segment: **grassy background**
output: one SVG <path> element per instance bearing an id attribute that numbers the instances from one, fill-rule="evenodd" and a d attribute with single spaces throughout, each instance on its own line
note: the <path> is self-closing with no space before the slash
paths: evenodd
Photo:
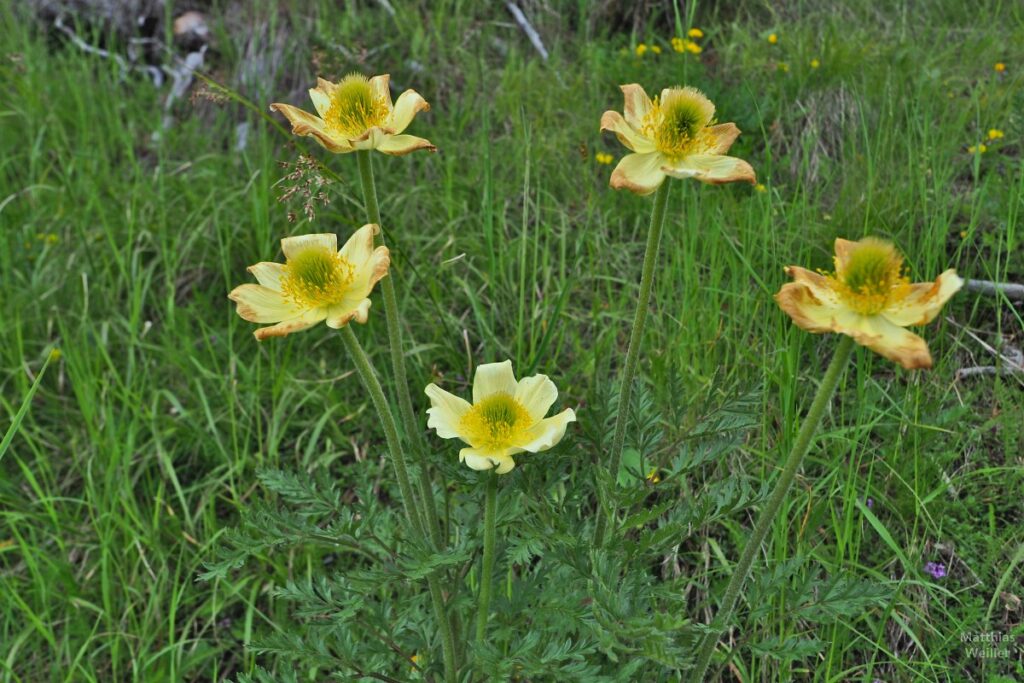
<path id="1" fill-rule="evenodd" d="M 474 364 L 511 357 L 519 374 L 547 372 L 584 422 L 588 405 L 609 385 L 626 347 L 651 200 L 611 191 L 595 152 L 624 153 L 614 139 L 597 132 L 602 111 L 621 108 L 619 83 L 640 82 L 651 92 L 680 82 L 701 87 L 744 132 L 733 151 L 753 164 L 764 189 L 675 184 L 642 365 L 666 434 L 686 433 L 709 406 L 743 395 L 759 428 L 708 475 L 771 478 L 836 340 L 796 330 L 772 302 L 787 263 L 829 268 L 832 238 L 876 234 L 896 240 L 916 281 L 954 266 L 965 277 L 1022 282 L 1024 8 L 1013 3 L 795 3 L 617 10 L 592 2 L 528 8 L 552 56 L 542 63 L 502 7 L 447 0 L 431 8 L 399 7 L 393 18 L 377 4 L 298 3 L 215 13 L 211 73 L 260 105 L 281 100 L 309 107 L 304 92 L 315 76 L 389 72 L 399 88 L 414 87 L 434 106 L 409 131 L 432 139 L 440 153 L 375 159 L 382 210 L 391 238 L 415 387 L 434 378 L 460 390 Z M 241 105 L 202 99 L 173 106 L 174 124 L 159 136 L 166 90 L 67 44 L 7 8 L 0 23 L 2 216 L 0 357 L 3 415 L 14 417 L 53 344 L 63 353 L 47 372 L 0 467 L 0 667 L 3 681 L 218 680 L 254 665 L 240 644 L 289 615 L 267 586 L 309 566 L 300 553 L 274 554 L 229 582 L 197 583 L 194 578 L 240 507 L 262 496 L 254 472 L 265 466 L 346 472 L 373 467 L 388 488 L 379 432 L 339 344 L 324 328 L 258 345 L 225 297 L 251 263 L 276 257 L 281 236 L 327 230 L 346 233 L 363 223 L 354 159 L 317 153 L 342 177 L 312 225 L 287 221 L 279 162 L 296 160 L 295 141 Z M 793 492 L 762 558 L 771 565 L 800 555 L 827 573 L 843 568 L 894 587 L 893 603 L 816 634 L 828 645 L 819 656 L 788 669 L 741 648 L 726 675 L 732 680 L 1000 681 L 1023 676 L 1020 660 L 973 660 L 960 634 L 992 630 L 1021 635 L 1024 405 L 1020 375 L 955 380 L 958 368 L 996 363 L 984 344 L 1005 348 L 1024 344 L 1020 304 L 962 292 L 924 333 L 936 362 L 932 373 L 908 373 L 860 349 Z M 680 538 L 679 567 L 692 576 L 693 618 L 704 618 L 707 584 L 724 580 L 750 520 L 742 517 Z M 596 453 L 566 441 L 567 486 L 590 488 Z M 800 631 L 780 597 L 749 629 L 786 638 Z M 668 40 L 693 24 L 706 32 L 700 57 L 674 53 Z M 357 331 L 381 368 L 387 367 L 380 315 Z M 992 128 L 1006 132 L 982 154 L 967 154 Z M 950 575 L 937 580 L 921 571 L 927 561 L 944 562 Z M 236 150 L 236 124 L 250 124 L 245 148 Z M 661 46 L 661 54 L 634 55 L 639 42 Z M 669 458 L 667 447 L 643 454 L 657 464 Z"/>

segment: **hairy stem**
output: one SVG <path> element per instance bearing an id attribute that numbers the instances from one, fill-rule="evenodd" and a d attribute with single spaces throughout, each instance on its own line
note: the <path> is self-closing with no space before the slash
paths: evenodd
<path id="1" fill-rule="evenodd" d="M 487 481 L 485 499 L 483 553 L 476 627 L 476 642 L 480 643 L 484 640 L 488 620 L 492 589 L 492 579 L 494 563 L 494 550 L 496 539 L 496 519 L 497 473 L 491 471 L 487 473 Z"/>
<path id="2" fill-rule="evenodd" d="M 396 423 L 370 361 L 350 326 L 346 325 L 341 330 L 342 338 L 365 388 L 370 395 L 385 433 L 386 442 L 401 492 L 403 505 L 410 524 L 416 533 L 425 544 L 429 544 L 430 540 L 425 531 L 422 520 L 415 510 L 415 502 Z M 441 631 L 446 682 L 453 683 L 457 680 L 457 666 L 453 635 L 447 615 L 437 575 L 431 574 L 427 579 L 436 618 Z"/>
<path id="3" fill-rule="evenodd" d="M 720 629 L 724 629 L 732 616 L 740 592 L 758 552 L 786 496 L 801 462 L 811 443 L 853 349 L 854 341 L 851 337 L 843 336 L 817 391 L 777 482 L 746 543 L 728 584 L 715 621 Z M 703 637 L 696 664 L 689 679 L 695 683 L 703 683 L 719 637 L 717 630 Z"/>
<path id="4" fill-rule="evenodd" d="M 671 179 L 665 178 L 655 196 L 642 271 L 639 296 L 623 372 L 620 383 L 620 391 L 609 468 L 613 483 L 617 479 L 628 419 L 632 386 L 639 359 L 651 293 L 654 273 L 657 264 L 660 241 L 665 217 Z M 597 548 L 603 546 L 608 525 L 614 525 L 617 512 L 616 505 L 612 501 L 609 512 L 605 511 L 606 505 L 599 505 L 598 518 L 595 530 L 594 543 Z"/>
<path id="5" fill-rule="evenodd" d="M 426 446 L 413 409 L 402 346 L 402 332 L 399 319 L 394 277 L 389 275 L 380 281 L 389 342 L 392 369 L 399 401 L 399 410 L 405 430 L 419 467 L 419 494 L 422 504 L 419 508 L 423 523 L 438 550 L 444 546 L 426 456 Z M 370 150 L 361 150 L 356 152 L 367 216 L 370 223 L 382 226 Z M 378 235 L 380 243 L 384 243 L 383 231 Z"/>

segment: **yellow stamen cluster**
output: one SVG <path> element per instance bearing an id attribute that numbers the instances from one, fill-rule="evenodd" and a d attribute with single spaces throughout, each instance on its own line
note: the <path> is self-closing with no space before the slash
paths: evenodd
<path id="1" fill-rule="evenodd" d="M 511 396 L 502 392 L 488 397 L 472 407 L 461 419 L 460 427 L 465 436 L 465 440 L 475 447 L 495 451 L 527 443 L 527 430 L 533 421 L 525 408 Z"/>
<path id="2" fill-rule="evenodd" d="M 864 315 L 874 315 L 885 309 L 890 302 L 905 295 L 909 287 L 909 279 L 902 275 L 903 258 L 893 245 L 883 240 L 869 238 L 857 243 L 844 263 L 837 257 L 835 277 L 829 277 L 834 289 L 851 309 Z"/>
<path id="3" fill-rule="evenodd" d="M 712 137 L 705 134 L 705 129 L 712 121 L 714 114 L 714 106 L 704 95 L 694 88 L 672 88 L 666 93 L 664 102 L 655 97 L 650 112 L 644 117 L 643 128 L 644 134 L 653 139 L 658 150 L 670 158 L 677 158 L 706 151 L 712 146 Z"/>
<path id="4" fill-rule="evenodd" d="M 355 138 L 364 134 L 373 127 L 382 125 L 388 116 L 388 106 L 384 99 L 375 94 L 368 79 L 360 74 L 351 74 L 336 85 L 331 95 L 331 104 L 323 118 L 329 127 L 341 134 Z"/>
<path id="5" fill-rule="evenodd" d="M 281 279 L 281 290 L 285 297 L 290 299 L 300 306 L 310 308 L 333 305 L 343 300 L 354 278 L 355 266 L 337 252 L 321 247 L 312 247 L 302 251 L 289 259 L 284 268 L 285 272 Z"/>

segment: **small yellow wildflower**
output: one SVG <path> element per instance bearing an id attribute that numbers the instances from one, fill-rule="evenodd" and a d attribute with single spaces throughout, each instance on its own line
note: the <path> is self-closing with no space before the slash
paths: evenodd
<path id="1" fill-rule="evenodd" d="M 786 267 L 786 273 L 795 280 L 784 285 L 775 296 L 776 302 L 795 324 L 812 333 L 836 332 L 851 336 L 856 341 L 908 369 L 931 368 L 932 360 L 925 340 L 905 329 L 909 325 L 925 325 L 936 317 L 947 300 L 962 287 L 963 281 L 953 269 L 946 270 L 932 283 L 912 283 L 902 274 L 903 258 L 890 242 L 869 237 L 856 242 L 839 239 L 835 242 L 835 274 L 823 275 L 795 266 Z"/>
<path id="2" fill-rule="evenodd" d="M 595 161 L 600 164 L 608 165 L 612 163 L 614 159 L 613 155 L 607 153 L 601 152 L 597 152 L 595 155 Z"/>
<path id="3" fill-rule="evenodd" d="M 968 234 L 966 230 L 962 230 L 959 234 L 961 238 L 962 239 L 966 239 Z"/>
<path id="4" fill-rule="evenodd" d="M 648 50 L 648 46 L 644 43 L 637 44 L 635 51 L 637 56 L 643 56 Z"/>
<path id="5" fill-rule="evenodd" d="M 989 140 L 994 140 L 1001 139 L 1005 136 L 1003 130 L 993 128 L 988 130 L 987 136 Z"/>
<path id="6" fill-rule="evenodd" d="M 684 44 L 685 49 L 692 54 L 701 54 L 703 50 L 702 47 L 695 42 L 690 40 L 686 40 Z"/>
<path id="7" fill-rule="evenodd" d="M 621 143 L 632 152 L 621 159 L 611 175 L 610 186 L 616 189 L 627 189 L 640 195 L 653 194 L 667 177 L 692 178 L 705 183 L 720 184 L 738 181 L 756 182 L 754 171 L 746 161 L 725 155 L 741 131 L 732 123 L 714 125 L 715 104 L 693 87 L 665 88 L 653 102 L 639 84 L 621 85 L 625 98 L 623 115 L 615 111 L 606 111 L 601 118 L 601 130 L 613 132 Z"/>
<path id="8" fill-rule="evenodd" d="M 762 193 L 768 192 L 766 186 L 762 183 L 757 183 L 754 188 L 757 192 Z"/>
<path id="9" fill-rule="evenodd" d="M 777 34 L 773 33 L 772 33 L 768 36 L 767 41 L 772 45 L 776 45 L 778 42 L 778 38 Z"/>
<path id="10" fill-rule="evenodd" d="M 657 484 L 661 481 L 659 473 L 657 468 L 652 468 L 645 479 L 653 484 Z"/>
<path id="11" fill-rule="evenodd" d="M 661 46 L 655 45 L 650 46 L 650 51 L 654 54 L 661 54 L 662 50 Z"/>
<path id="12" fill-rule="evenodd" d="M 789 71 L 789 67 L 788 63 L 784 62 L 780 62 L 776 65 L 778 70 L 783 72 L 784 73 L 788 73 Z"/>
<path id="13" fill-rule="evenodd" d="M 270 106 L 271 111 L 281 112 L 292 125 L 292 133 L 302 136 L 311 136 L 330 152 L 341 153 L 374 149 L 390 155 L 402 155 L 421 149 L 436 151 L 436 147 L 428 140 L 403 133 L 417 114 L 430 108 L 424 98 L 411 89 L 407 90 L 393 104 L 389 88 L 389 75 L 380 75 L 370 78 L 357 73 L 347 76 L 337 84 L 318 78 L 317 87 L 308 90 L 318 115 L 313 115 L 289 104 L 275 103 Z"/>
<path id="14" fill-rule="evenodd" d="M 51 350 L 49 354 L 49 358 L 50 362 L 55 362 L 61 359 L 63 354 L 60 349 L 55 347 Z"/>
<path id="15" fill-rule="evenodd" d="M 378 225 L 368 224 L 356 231 L 339 251 L 335 234 L 311 234 L 282 239 L 281 244 L 287 263 L 261 262 L 248 268 L 260 284 L 244 284 L 237 287 L 227 296 L 237 304 L 237 312 L 245 320 L 257 323 L 276 323 L 271 326 L 257 329 L 254 334 L 257 340 L 299 332 L 325 320 L 330 328 L 340 328 L 352 321 L 366 323 L 371 302 L 369 296 L 375 284 L 388 273 L 390 261 L 389 250 L 384 246 L 374 247 L 374 237 L 379 231 Z"/>
<path id="16" fill-rule="evenodd" d="M 695 27 L 688 30 L 687 35 L 691 38 L 695 38 L 699 39 L 704 37 L 704 32 L 700 29 Z"/>
<path id="17" fill-rule="evenodd" d="M 810 62 L 810 66 L 812 69 L 816 69 L 820 67 L 820 62 L 817 58 L 813 58 Z"/>
<path id="18" fill-rule="evenodd" d="M 994 70 L 997 72 L 1001 73 L 1006 71 L 1006 67 L 1005 63 L 1001 62 L 997 62 L 994 66 Z"/>
<path id="19" fill-rule="evenodd" d="M 440 438 L 458 438 L 470 446 L 460 450 L 459 459 L 475 470 L 495 469 L 497 474 L 505 474 L 515 467 L 513 455 L 524 452 L 537 453 L 551 448 L 561 441 L 570 422 L 577 420 L 571 407 L 551 417 L 544 417 L 557 399 L 558 392 L 553 382 L 545 375 L 537 375 L 516 381 L 510 359 L 503 362 L 479 365 L 474 376 L 472 404 L 430 383 L 424 390 L 431 402 L 427 426 L 434 429 Z"/>
<path id="20" fill-rule="evenodd" d="M 982 154 L 987 153 L 988 149 L 987 145 L 983 144 L 976 145 L 972 145 L 967 148 L 967 152 L 970 154 L 974 154 L 977 153 Z"/>
<path id="21" fill-rule="evenodd" d="M 686 48 L 686 41 L 679 37 L 673 37 L 671 40 L 671 44 L 674 51 L 678 53 L 684 52 Z"/>

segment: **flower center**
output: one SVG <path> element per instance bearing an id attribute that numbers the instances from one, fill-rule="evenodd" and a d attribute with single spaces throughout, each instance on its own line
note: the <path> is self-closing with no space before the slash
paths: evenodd
<path id="1" fill-rule="evenodd" d="M 339 133 L 355 138 L 360 137 L 373 127 L 382 125 L 389 113 L 387 104 L 383 98 L 376 95 L 368 79 L 360 74 L 351 74 L 336 85 L 331 96 L 331 103 L 323 118 L 330 128 Z"/>
<path id="2" fill-rule="evenodd" d="M 866 238 L 855 244 L 844 265 L 836 258 L 836 273 L 830 280 L 844 302 L 856 312 L 866 315 L 874 315 L 885 309 L 890 302 L 905 294 L 910 280 L 901 274 L 903 263 L 902 257 L 892 244 L 875 238 Z"/>
<path id="3" fill-rule="evenodd" d="M 691 87 L 669 89 L 661 102 L 656 96 L 651 110 L 646 116 L 643 123 L 643 133 L 654 140 L 657 150 L 671 158 L 680 158 L 691 154 L 704 152 L 711 146 L 712 140 L 705 132 L 705 128 L 712 122 L 715 109 L 713 103 L 697 90 Z"/>
<path id="4" fill-rule="evenodd" d="M 343 300 L 354 278 L 355 268 L 350 262 L 338 253 L 323 247 L 311 247 L 300 252 L 289 259 L 285 265 L 285 273 L 281 278 L 282 292 L 285 296 L 304 308 L 314 308 L 336 304 Z"/>
<path id="5" fill-rule="evenodd" d="M 468 443 L 475 448 L 480 448 L 495 451 L 517 446 L 528 441 L 528 430 L 532 423 L 532 419 L 526 409 L 509 394 L 499 393 L 488 397 L 476 404 L 462 417 L 460 426 Z"/>

